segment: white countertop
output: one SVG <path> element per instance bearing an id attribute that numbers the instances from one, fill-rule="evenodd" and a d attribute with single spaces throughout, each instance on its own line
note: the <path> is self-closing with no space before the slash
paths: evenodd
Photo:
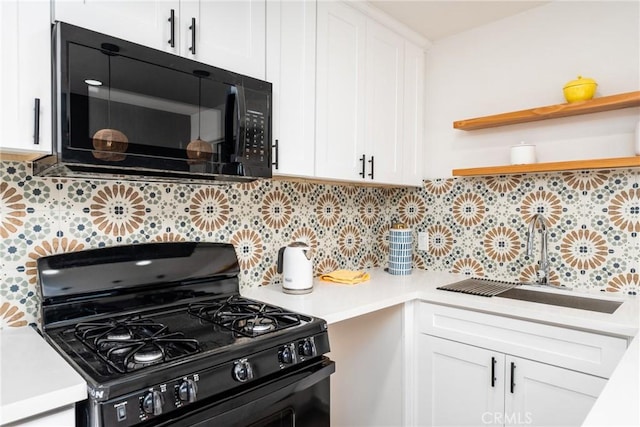
<path id="1" fill-rule="evenodd" d="M 572 295 L 626 301 L 613 314 L 601 313 L 496 297 L 490 298 L 445 291 L 435 289 L 439 286 L 466 279 L 466 276 L 440 272 L 432 272 L 414 269 L 410 276 L 391 276 L 380 268 L 370 270 L 371 280 L 357 285 L 342 285 L 315 280 L 313 292 L 301 295 L 284 294 L 280 285 L 271 285 L 251 288 L 241 291 L 244 296 L 284 307 L 291 310 L 325 319 L 330 324 L 345 320 L 381 309 L 416 299 L 544 323 L 627 337 L 634 337 L 639 330 L 640 308 L 640 298 L 598 293 L 586 293 L 575 291 L 562 291 L 553 289 L 523 286 L 523 288 L 540 291 L 565 293 Z"/>
<path id="2" fill-rule="evenodd" d="M 0 329 L 0 425 L 36 415 L 86 399 L 87 395 L 86 382 L 37 332 L 30 327 Z"/>
<path id="3" fill-rule="evenodd" d="M 378 268 L 370 271 L 371 281 L 355 285 L 345 285 L 315 281 L 313 292 L 302 295 L 284 294 L 280 285 L 270 285 L 243 290 L 241 295 L 284 307 L 290 310 L 322 318 L 330 324 L 346 320 L 378 310 L 417 299 L 447 305 L 538 322 L 613 335 L 636 338 L 625 354 L 587 418 L 585 426 L 639 425 L 638 403 L 639 399 L 639 342 L 640 297 L 630 296 L 614 296 L 597 292 L 560 291 L 554 289 L 525 287 L 528 289 L 604 299 L 624 300 L 624 302 L 613 314 L 601 313 L 496 297 L 489 298 L 437 290 L 439 286 L 465 279 L 465 276 L 439 272 L 431 272 L 414 269 L 410 276 L 392 276 Z"/>
<path id="4" fill-rule="evenodd" d="M 640 299 L 633 297 L 613 297 L 601 294 L 587 295 L 601 298 L 624 299 L 625 303 L 613 314 L 598 313 L 495 297 L 487 298 L 437 290 L 438 286 L 465 279 L 467 276 L 416 270 L 409 276 L 392 276 L 379 269 L 372 269 L 370 282 L 354 285 L 344 285 L 315 281 L 313 293 L 302 295 L 284 295 L 280 286 L 257 287 L 243 290 L 242 295 L 325 319 L 330 324 L 342 321 L 416 299 L 540 322 L 628 337 L 637 336 Z M 12 422 L 86 399 L 86 384 L 80 375 L 59 356 L 51 346 L 31 327 L 0 329 L 0 424 Z M 634 340 L 590 414 L 585 425 L 638 425 L 638 339 Z M 617 418 L 610 418 L 613 411 Z"/>

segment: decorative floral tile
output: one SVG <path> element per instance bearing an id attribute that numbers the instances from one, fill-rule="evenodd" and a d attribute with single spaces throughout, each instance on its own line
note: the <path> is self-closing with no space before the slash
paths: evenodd
<path id="1" fill-rule="evenodd" d="M 302 182 L 259 180 L 249 183 L 221 185 L 171 184 L 81 180 L 32 177 L 26 164 L 0 161 L 0 281 L 0 327 L 22 326 L 38 321 L 35 265 L 38 257 L 56 253 L 123 244 L 157 241 L 208 241 L 234 243 L 241 267 L 241 287 L 280 283 L 276 268 L 278 248 L 298 240 L 312 246 L 315 274 L 327 273 L 338 268 L 368 268 L 387 265 L 389 226 L 394 222 L 405 222 L 412 230 L 429 232 L 429 251 L 414 251 L 414 268 L 446 271 L 506 280 L 534 281 L 540 241 L 537 233 L 533 257 L 527 257 L 525 251 L 529 223 L 534 214 L 542 214 L 549 225 L 549 252 L 552 282 L 612 292 L 638 293 L 640 285 L 640 173 L 635 170 L 567 172 L 536 175 L 517 175 L 429 180 L 421 189 L 368 188 L 351 185 L 324 185 Z"/>
<path id="2" fill-rule="evenodd" d="M 549 254 L 551 265 L 551 282 L 615 292 L 637 293 L 638 289 L 634 281 L 637 273 L 639 260 L 640 199 L 638 171 L 631 170 L 615 171 L 590 171 L 520 176 L 516 175 L 427 181 L 423 191 L 419 191 L 428 203 L 436 206 L 418 227 L 430 232 L 430 251 L 417 253 L 428 269 L 452 271 L 473 275 L 483 275 L 505 280 L 519 279 L 525 281 L 535 280 L 540 238 L 535 241 L 536 248 L 531 258 L 526 256 L 525 248 L 529 223 L 534 214 L 541 214 L 549 224 Z"/>

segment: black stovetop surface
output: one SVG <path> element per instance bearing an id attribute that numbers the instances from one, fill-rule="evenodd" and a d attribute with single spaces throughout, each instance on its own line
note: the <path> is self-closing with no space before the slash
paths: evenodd
<path id="1" fill-rule="evenodd" d="M 37 264 L 43 335 L 87 381 L 90 390 L 104 390 L 111 395 L 124 393 L 227 364 L 265 350 L 277 357 L 278 347 L 319 334 L 326 334 L 326 324 L 323 320 L 295 313 L 286 313 L 279 323 L 284 328 L 272 330 L 269 324 L 272 311 L 285 311 L 279 307 L 245 299 L 240 296 L 238 274 L 240 270 L 234 247 L 228 244 L 201 242 L 159 242 L 99 248 L 40 257 Z M 128 318 L 142 328 L 140 335 L 134 334 L 135 346 L 154 347 L 159 335 L 181 342 L 169 347 L 161 361 L 148 362 L 149 351 L 140 361 L 121 348 L 121 330 L 110 337 L 90 329 L 101 322 L 116 325 Z M 214 323 L 211 318 L 222 304 L 229 300 L 240 300 L 240 306 L 248 310 L 248 315 L 232 309 Z M 255 321 L 258 333 L 248 332 L 244 327 L 250 321 Z M 256 311 L 266 311 L 266 321 L 253 319 Z"/>
<path id="2" fill-rule="evenodd" d="M 128 389 L 133 390 L 210 367 L 219 365 L 235 359 L 245 357 L 253 353 L 325 331 L 326 324 L 323 320 L 295 313 L 290 314 L 295 318 L 301 320 L 280 330 L 270 331 L 254 336 L 248 336 L 222 325 L 213 323 L 198 316 L 187 305 L 169 310 L 166 309 L 113 317 L 87 320 L 85 324 L 112 321 L 121 322 L 128 319 L 138 320 L 145 319 L 165 325 L 167 334 L 180 333 L 181 338 L 197 340 L 197 348 L 191 354 L 179 355 L 170 360 L 131 369 L 119 369 L 106 361 L 95 348 L 95 344 L 82 339 L 82 333 L 78 333 L 77 325 L 67 325 L 47 330 L 45 335 L 58 349 L 62 354 L 84 377 L 93 388 L 110 388 L 112 393 L 119 388 L 121 393 Z M 257 305 L 266 305 L 260 302 L 253 302 Z M 270 308 L 279 309 L 273 306 L 266 306 Z M 219 302 L 220 298 L 212 301 Z"/>

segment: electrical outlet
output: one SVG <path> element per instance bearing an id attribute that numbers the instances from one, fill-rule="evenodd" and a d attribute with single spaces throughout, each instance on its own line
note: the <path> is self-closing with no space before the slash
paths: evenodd
<path id="1" fill-rule="evenodd" d="M 422 232 L 418 232 L 418 250 L 424 251 L 428 251 L 429 247 L 429 239 L 428 232 L 424 231 Z"/>

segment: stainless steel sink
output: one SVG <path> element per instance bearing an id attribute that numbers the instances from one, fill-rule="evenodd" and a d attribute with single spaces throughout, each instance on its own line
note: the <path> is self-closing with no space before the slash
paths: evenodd
<path id="1" fill-rule="evenodd" d="M 615 312 L 622 303 L 621 301 L 609 300 L 576 296 L 549 292 L 529 290 L 516 287 L 500 293 L 495 297 L 521 300 L 538 303 L 565 307 L 611 314 Z"/>
<path id="2" fill-rule="evenodd" d="M 565 307 L 610 314 L 616 311 L 618 307 L 622 304 L 622 301 L 577 296 L 554 292 L 548 292 L 540 290 L 535 290 L 523 289 L 522 286 L 527 284 L 520 284 L 477 278 L 470 278 L 437 288 L 438 289 L 487 297 L 500 297 L 521 300 L 531 302 Z"/>

